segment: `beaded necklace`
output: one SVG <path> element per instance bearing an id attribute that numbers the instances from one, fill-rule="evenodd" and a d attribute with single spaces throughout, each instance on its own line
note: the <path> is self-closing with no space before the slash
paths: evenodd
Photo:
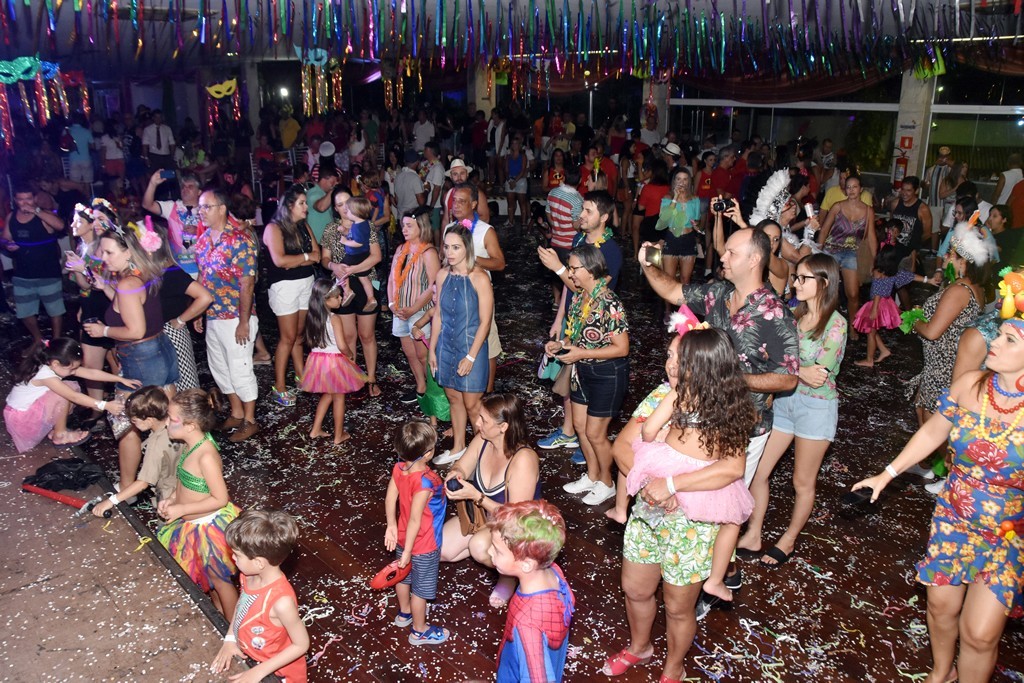
<path id="1" fill-rule="evenodd" d="M 992 374 L 991 383 L 994 387 L 995 391 L 1007 398 L 1019 398 L 1024 397 L 1024 392 L 1013 392 L 1005 390 L 999 384 L 997 375 Z"/>
<path id="2" fill-rule="evenodd" d="M 1007 415 L 1017 412 L 1020 408 L 1024 407 L 1024 401 L 1021 402 L 1009 408 L 1005 409 L 997 405 L 995 393 L 992 388 L 998 389 L 994 374 L 988 383 L 987 390 L 987 397 L 990 401 L 993 408 L 1000 414 Z"/>
<path id="3" fill-rule="evenodd" d="M 199 493 L 211 493 L 206 481 L 203 477 L 195 475 L 184 469 L 183 465 L 186 459 L 202 445 L 208 441 L 216 447 L 218 446 L 210 434 L 206 433 L 203 439 L 183 453 L 178 462 L 177 467 L 177 476 L 183 487 L 192 491 Z"/>
<path id="4" fill-rule="evenodd" d="M 569 339 L 571 344 L 576 344 L 579 340 L 579 336 L 586 321 L 591 311 L 592 306 L 598 295 L 607 282 L 605 278 L 601 278 L 597 283 L 592 291 L 588 295 L 584 303 L 583 297 L 575 297 L 569 311 L 567 327 Z"/>
<path id="5" fill-rule="evenodd" d="M 970 432 L 976 439 L 990 442 L 1000 449 L 1005 450 L 1008 444 L 1009 437 L 1018 427 L 1024 417 L 1024 409 L 1018 410 L 1013 420 L 1005 430 L 1001 432 L 998 431 L 999 427 L 986 429 L 986 414 L 989 403 L 989 398 L 986 394 L 982 399 L 982 407 L 979 416 L 979 420 L 977 424 Z"/>

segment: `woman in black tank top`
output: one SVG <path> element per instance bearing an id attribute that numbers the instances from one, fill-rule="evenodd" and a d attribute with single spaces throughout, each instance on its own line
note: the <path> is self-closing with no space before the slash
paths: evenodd
<path id="1" fill-rule="evenodd" d="M 476 426 L 476 434 L 464 454 L 446 476 L 446 495 L 453 501 L 466 501 L 488 517 L 504 503 L 540 499 L 539 457 L 533 449 L 527 446 L 529 435 L 520 399 L 513 393 L 485 395 Z M 462 534 L 458 517 L 453 517 L 444 525 L 441 562 L 457 562 L 469 557 L 488 567 L 494 567 L 489 555 L 491 544 L 490 530 L 486 528 L 471 535 Z M 501 608 L 508 602 L 516 589 L 515 579 L 502 575 L 490 596 L 490 605 Z M 454 491 L 447 485 L 450 480 L 457 480 L 462 487 Z"/>

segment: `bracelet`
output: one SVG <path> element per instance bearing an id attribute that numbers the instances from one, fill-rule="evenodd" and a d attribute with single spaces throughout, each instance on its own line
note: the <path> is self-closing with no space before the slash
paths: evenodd
<path id="1" fill-rule="evenodd" d="M 223 641 L 223 642 L 228 643 L 236 643 L 237 639 L 235 635 L 234 635 L 230 633 L 224 636 Z"/>
<path id="2" fill-rule="evenodd" d="M 892 479 L 898 478 L 899 474 L 895 468 L 894 468 L 891 463 L 885 466 L 885 472 L 890 475 Z"/>
<path id="3" fill-rule="evenodd" d="M 105 410 L 107 403 L 105 400 L 100 400 L 95 402 L 95 406 L 96 410 L 102 412 Z"/>
<path id="4" fill-rule="evenodd" d="M 471 363 L 475 363 L 476 358 L 469 354 L 465 354 L 465 359 L 469 360 Z"/>
<path id="5" fill-rule="evenodd" d="M 117 505 L 121 502 L 118 498 L 116 493 L 111 493 L 113 494 L 110 494 L 108 499 L 113 505 Z"/>
<path id="6" fill-rule="evenodd" d="M 186 325 L 186 322 L 184 321 L 179 317 L 177 317 L 176 320 L 177 323 L 183 327 L 187 326 Z"/>
<path id="7" fill-rule="evenodd" d="M 677 493 L 674 483 L 673 476 L 667 476 L 665 480 L 668 492 L 672 495 L 676 495 Z"/>
<path id="8" fill-rule="evenodd" d="M 102 336 L 104 338 L 108 337 L 109 330 L 109 326 L 104 325 L 106 326 L 103 327 Z"/>
<path id="9" fill-rule="evenodd" d="M 561 276 L 567 269 L 565 265 L 562 265 L 555 273 L 556 276 Z"/>
<path id="10" fill-rule="evenodd" d="M 310 260 L 309 255 L 308 253 L 303 253 L 304 258 L 304 262 L 308 262 Z"/>
<path id="11" fill-rule="evenodd" d="M 479 508 L 483 509 L 483 503 L 486 497 L 485 494 L 481 493 L 479 498 L 476 500 L 474 500 L 474 505 Z"/>

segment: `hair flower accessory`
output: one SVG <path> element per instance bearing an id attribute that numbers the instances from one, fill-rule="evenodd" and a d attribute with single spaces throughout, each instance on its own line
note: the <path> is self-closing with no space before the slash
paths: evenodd
<path id="1" fill-rule="evenodd" d="M 674 332 L 680 337 L 693 330 L 710 328 L 707 322 L 700 322 L 697 317 L 686 304 L 681 304 L 679 310 L 671 315 L 669 320 L 668 327 L 668 332 Z"/>
<path id="2" fill-rule="evenodd" d="M 473 222 L 468 219 L 464 219 L 460 221 L 460 225 L 465 228 L 469 230 L 472 230 L 473 226 Z"/>
<path id="3" fill-rule="evenodd" d="M 128 224 L 130 229 L 134 232 L 140 245 L 147 252 L 151 254 L 159 250 L 162 245 L 162 241 L 159 235 L 154 228 L 152 222 L 151 218 L 147 216 L 143 223 L 132 222 Z"/>

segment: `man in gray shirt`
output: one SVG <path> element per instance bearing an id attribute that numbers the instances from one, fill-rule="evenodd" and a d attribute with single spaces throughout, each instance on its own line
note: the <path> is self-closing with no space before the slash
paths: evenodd
<path id="1" fill-rule="evenodd" d="M 407 149 L 405 153 L 404 166 L 398 173 L 394 182 L 397 210 L 400 218 L 405 213 L 425 203 L 425 195 L 424 186 L 419 176 L 418 171 L 420 163 L 420 155 L 414 149 Z"/>

